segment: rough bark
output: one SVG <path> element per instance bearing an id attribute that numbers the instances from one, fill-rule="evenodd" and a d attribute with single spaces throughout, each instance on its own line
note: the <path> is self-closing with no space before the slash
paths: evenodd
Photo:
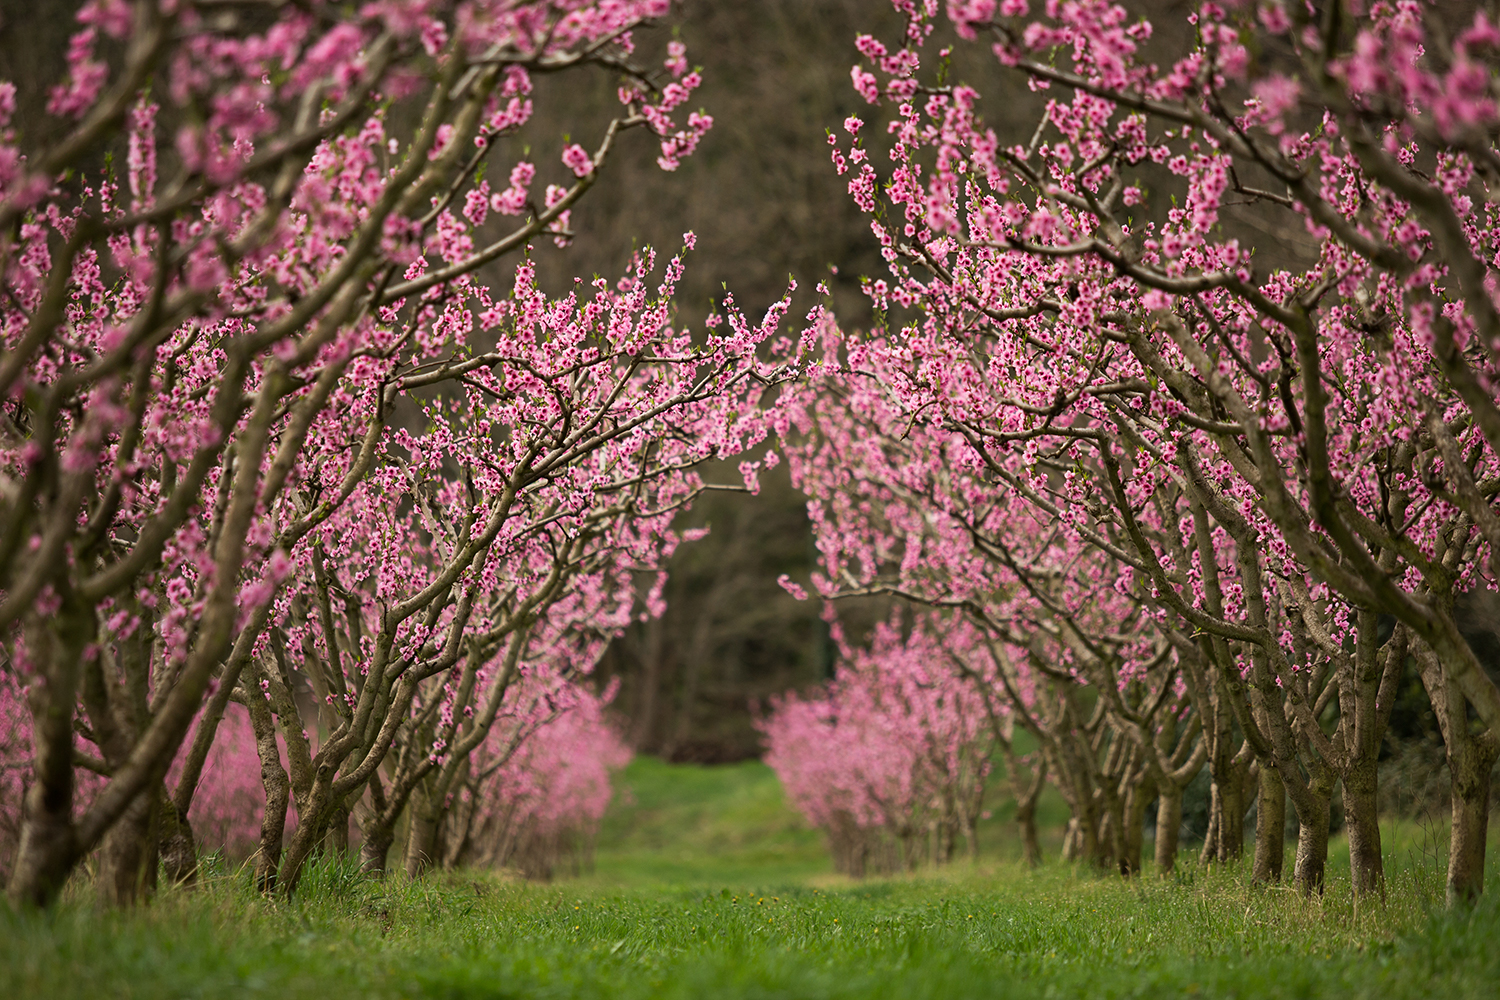
<path id="1" fill-rule="evenodd" d="M 159 837 L 158 832 L 159 798 L 152 794 L 141 794 L 130 806 L 105 836 L 100 846 L 99 863 L 95 886 L 100 903 L 106 906 L 127 907 L 148 899 L 154 892 L 157 882 Z"/>
<path id="2" fill-rule="evenodd" d="M 1142 868 L 1144 833 L 1144 819 L 1147 807 L 1156 794 L 1155 783 L 1147 779 L 1133 784 L 1126 792 L 1124 810 L 1123 851 L 1120 861 L 1120 871 L 1122 876 L 1128 877 L 1141 874 Z"/>
<path id="3" fill-rule="evenodd" d="M 258 691 L 251 689 L 246 698 L 260 762 L 262 783 L 266 798 L 258 847 L 255 857 L 254 879 L 258 890 L 269 894 L 276 888 L 278 870 L 282 855 L 286 819 L 290 796 L 290 780 L 281 762 L 274 723 L 270 709 Z"/>
<path id="4" fill-rule="evenodd" d="M 378 770 L 371 777 L 366 787 L 366 793 L 356 801 L 353 811 L 361 836 L 360 866 L 364 874 L 382 878 L 388 870 L 389 854 L 394 842 L 395 817 L 389 813 L 385 785 Z"/>
<path id="5" fill-rule="evenodd" d="M 72 821 L 74 800 L 74 702 L 78 689 L 78 665 L 90 636 L 89 627 L 68 628 L 62 621 L 53 629 L 50 622 L 27 620 L 27 646 L 45 667 L 45 684 L 34 684 L 26 689 L 31 711 L 31 786 L 26 795 L 26 809 L 21 820 L 21 841 L 10 876 L 9 900 L 44 907 L 58 896 L 80 855 Z"/>
<path id="6" fill-rule="evenodd" d="M 1077 812 L 1069 821 L 1068 834 L 1064 839 L 1063 860 L 1073 862 L 1086 860 L 1092 863 L 1098 863 L 1101 856 L 1101 818 L 1097 803 L 1091 798 L 1078 808 Z"/>
<path id="7" fill-rule="evenodd" d="M 1208 742 L 1202 735 L 1202 720 L 1205 714 L 1204 686 L 1199 662 L 1182 663 L 1191 677 L 1187 702 L 1199 707 L 1185 731 L 1179 732 L 1179 721 L 1182 705 L 1172 705 L 1159 714 L 1160 721 L 1150 741 L 1148 762 L 1154 762 L 1154 792 L 1157 796 L 1156 835 L 1153 861 L 1159 876 L 1169 875 L 1174 869 L 1180 843 L 1184 791 L 1202 769 L 1208 758 Z"/>
<path id="8" fill-rule="evenodd" d="M 1036 809 L 1041 791 L 1045 784 L 1046 768 L 1045 761 L 1039 761 L 1030 784 L 1017 798 L 1017 808 L 1015 818 L 1021 832 L 1025 860 L 1028 866 L 1035 868 L 1042 864 L 1042 853 L 1040 847 L 1036 822 Z"/>
<path id="9" fill-rule="evenodd" d="M 1433 651 L 1424 644 L 1415 646 L 1416 659 L 1422 681 L 1428 693 L 1444 739 L 1451 784 L 1451 811 L 1450 852 L 1446 892 L 1449 906 L 1473 901 L 1482 894 L 1489 807 L 1490 775 L 1500 750 L 1500 742 L 1492 730 L 1476 735 L 1471 731 L 1467 698 L 1449 672 L 1445 670 Z"/>
<path id="10" fill-rule="evenodd" d="M 408 877 L 413 879 L 422 877 L 440 858 L 439 839 L 442 811 L 431 802 L 423 789 L 419 785 L 409 800 L 409 830 L 406 847 L 405 868 Z"/>
<path id="11" fill-rule="evenodd" d="M 1227 862 L 1238 858 L 1243 854 L 1244 834 L 1244 819 L 1247 808 L 1244 801 L 1244 790 L 1247 766 L 1237 758 L 1231 757 L 1214 776 L 1211 791 L 1209 834 L 1206 838 L 1201 858 L 1202 863 Z"/>
<path id="12" fill-rule="evenodd" d="M 1489 811 L 1490 773 L 1496 756 L 1492 750 L 1486 754 L 1470 753 L 1466 761 L 1456 764 L 1450 754 L 1450 769 L 1452 778 L 1450 852 L 1446 891 L 1449 906 L 1475 901 L 1483 892 L 1484 868 Z"/>
<path id="13" fill-rule="evenodd" d="M 1311 790 L 1308 796 L 1315 801 L 1311 808 L 1298 808 L 1299 832 L 1293 883 L 1303 895 L 1321 894 L 1324 888 L 1330 821 L 1330 789 L 1319 787 Z"/>
<path id="14" fill-rule="evenodd" d="M 365 832 L 360 855 L 361 870 L 366 874 L 378 877 L 384 876 L 387 870 L 389 853 L 394 842 L 393 830 L 387 828 Z"/>
<path id="15" fill-rule="evenodd" d="M 82 853 L 72 821 L 74 782 L 72 721 L 82 652 L 92 633 L 92 617 L 67 612 L 68 604 L 56 622 L 42 622 L 33 617 L 27 621 L 26 641 L 35 658 L 45 666 L 44 683 L 29 685 L 27 695 L 33 723 L 33 782 L 27 793 L 19 843 L 8 892 L 14 902 L 43 907 L 56 898 Z"/>
<path id="16" fill-rule="evenodd" d="M 334 813 L 330 821 L 326 842 L 326 847 L 329 852 L 338 856 L 343 856 L 347 854 L 349 849 L 349 820 L 351 810 L 346 806 L 335 807 Z"/>
<path id="17" fill-rule="evenodd" d="M 1165 876 L 1173 872 L 1178 851 L 1183 810 L 1183 794 L 1181 789 L 1169 784 L 1160 794 L 1157 803 L 1156 834 L 1154 861 L 1158 874 Z"/>
<path id="18" fill-rule="evenodd" d="M 1376 761 L 1372 753 L 1354 762 L 1343 777 L 1343 803 L 1349 844 L 1353 890 L 1356 895 L 1384 895 L 1383 863 L 1379 828 Z"/>
<path id="19" fill-rule="evenodd" d="M 285 847 L 281 857 L 281 864 L 276 870 L 275 887 L 281 894 L 289 896 L 294 893 L 306 863 L 322 839 L 320 818 L 326 816 L 326 804 L 330 782 L 326 774 L 321 774 L 308 796 L 308 806 L 304 813 L 302 804 L 299 800 L 299 824 L 290 844 Z"/>
<path id="20" fill-rule="evenodd" d="M 190 821 L 186 814 L 178 809 L 174 801 L 167 797 L 164 788 L 159 809 L 160 831 L 159 852 L 162 864 L 162 873 L 169 885 L 176 886 L 192 885 L 196 883 L 197 867 L 196 842 Z"/>
<path id="21" fill-rule="evenodd" d="M 1362 610 L 1358 614 L 1358 628 L 1354 656 L 1338 672 L 1338 692 L 1345 751 L 1339 767 L 1344 789 L 1343 799 L 1350 851 L 1352 888 L 1356 897 L 1377 895 L 1384 900 L 1385 886 L 1378 814 L 1378 785 L 1377 762 L 1383 737 L 1408 654 L 1408 629 L 1398 624 L 1384 644 L 1379 643 L 1379 617 L 1374 611 Z M 1390 556 L 1384 556 L 1382 565 L 1387 566 Z"/>
<path id="22" fill-rule="evenodd" d="M 1286 791 L 1280 774 L 1274 767 L 1262 766 L 1259 771 L 1255 846 L 1252 867 L 1252 882 L 1256 884 L 1278 883 L 1281 879 L 1284 865 L 1285 845 Z"/>
<path id="23" fill-rule="evenodd" d="M 246 657 L 233 654 L 199 718 L 177 779 L 177 783 L 162 811 L 163 832 L 160 850 L 166 878 L 172 885 L 189 885 L 196 883 L 197 869 L 196 841 L 188 815 L 201 778 L 201 774 L 225 711 L 237 688 Z"/>
<path id="24" fill-rule="evenodd" d="M 1061 790 L 1066 783 L 1069 787 L 1064 796 L 1073 811 L 1069 824 L 1069 833 L 1064 842 L 1063 859 L 1070 862 L 1085 861 L 1098 864 L 1101 858 L 1102 844 L 1103 809 L 1076 747 L 1069 744 L 1082 742 L 1087 747 L 1086 736 L 1070 740 L 1066 738 L 1059 740 L 1060 750 L 1058 757 L 1069 766 L 1057 768 L 1059 773 L 1069 775 L 1071 782 L 1058 784 Z"/>
<path id="25" fill-rule="evenodd" d="M 1064 832 L 1061 853 L 1062 860 L 1066 862 L 1074 862 L 1081 856 L 1080 846 L 1081 836 L 1077 816 L 1069 817 Z"/>
<path id="26" fill-rule="evenodd" d="M 1211 779 L 1209 827 L 1200 858 L 1202 865 L 1238 859 L 1243 854 L 1245 803 L 1245 785 L 1251 762 L 1249 747 L 1243 743 L 1236 747 L 1233 725 L 1234 713 L 1232 703 L 1238 694 L 1224 678 L 1226 655 L 1217 654 L 1219 669 L 1210 686 L 1211 693 L 1203 729 L 1203 738 L 1207 743 L 1207 762 Z"/>

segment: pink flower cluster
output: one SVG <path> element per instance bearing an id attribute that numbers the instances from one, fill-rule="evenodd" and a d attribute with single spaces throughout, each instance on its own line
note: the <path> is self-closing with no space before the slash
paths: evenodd
<path id="1" fill-rule="evenodd" d="M 602 817 L 613 796 L 612 775 L 631 761 L 632 753 L 602 714 L 608 700 L 576 687 L 550 689 L 539 677 L 529 677 L 514 691 L 510 708 L 475 757 L 476 778 L 470 782 L 466 794 L 472 798 L 465 851 L 472 860 L 521 869 L 529 875 L 547 877 L 555 865 L 571 856 L 582 861 L 590 849 Z"/>
<path id="2" fill-rule="evenodd" d="M 810 695 L 789 694 L 773 701 L 771 713 L 759 722 L 766 746 L 764 760 L 776 771 L 794 805 L 832 840 L 836 856 L 849 849 L 838 842 L 855 834 L 889 837 L 908 868 L 929 856 L 946 860 L 957 831 L 971 838 L 982 803 L 994 742 L 982 696 L 973 688 L 951 683 L 950 656 L 973 662 L 982 657 L 973 628 L 928 615 L 907 629 L 897 620 L 878 626 L 867 649 L 850 650 L 826 690 Z M 939 842 L 924 846 L 920 840 L 934 827 L 945 832 Z"/>

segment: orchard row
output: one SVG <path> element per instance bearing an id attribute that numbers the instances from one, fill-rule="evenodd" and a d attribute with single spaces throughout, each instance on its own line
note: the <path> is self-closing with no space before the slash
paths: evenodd
<path id="1" fill-rule="evenodd" d="M 754 323 L 728 303 L 697 332 L 679 326 L 671 298 L 684 264 L 642 252 L 625 277 L 543 294 L 523 251 L 536 239 L 568 240 L 571 212 L 633 129 L 653 135 L 666 171 L 693 152 L 713 119 L 683 107 L 701 79 L 675 41 L 658 68 L 637 62 L 634 32 L 669 13 L 669 0 L 388 0 L 362 5 L 92 0 L 83 7 L 45 137 L 9 128 L 16 90 L 1 93 L 0 605 L 11 897 L 45 905 L 93 853 L 105 899 L 134 900 L 163 872 L 192 878 L 200 829 L 248 768 L 247 726 L 258 764 L 256 875 L 265 890 L 291 892 L 310 854 L 358 824 L 366 869 L 381 872 L 404 820 L 407 866 L 518 858 L 597 819 L 618 748 L 587 678 L 603 647 L 633 618 L 660 613 L 661 567 L 681 539 L 672 519 L 706 489 L 754 489 L 757 471 L 783 454 L 810 502 L 821 559 L 817 596 L 893 595 L 916 610 L 855 649 L 826 698 L 788 699 L 766 723 L 771 757 L 807 814 L 834 833 L 849 869 L 887 834 L 907 850 L 925 828 L 942 854 L 973 824 L 993 740 L 1008 757 L 1023 819 L 1049 777 L 1073 810 L 1067 852 L 1138 872 L 1143 810 L 1174 832 L 1185 785 L 1206 766 L 1214 783 L 1210 853 L 1237 854 L 1250 797 L 1259 799 L 1255 876 L 1279 879 L 1286 803 L 1300 822 L 1295 882 L 1321 887 L 1333 787 L 1342 782 L 1357 893 L 1382 891 L 1375 760 L 1403 671 L 1419 671 L 1442 727 L 1455 787 L 1450 893 L 1479 892 L 1500 693 L 1457 627 L 1453 601 L 1500 570 L 1500 316 L 1496 73 L 1500 31 L 1481 9 L 1434 31 L 1430 3 L 1204 4 L 1166 36 L 1107 1 L 893 0 L 907 27 L 899 38 L 860 37 L 851 83 L 874 110 L 829 141 L 890 268 L 865 286 L 884 323 L 856 334 L 817 306 L 799 335 L 779 336 L 791 293 Z M 563 138 L 545 161 L 504 142 L 532 116 L 531 76 L 595 68 L 618 75 L 618 112 L 588 146 Z M 986 125 L 982 94 L 950 76 L 970 49 L 1051 98 L 1020 143 Z M 1255 253 L 1238 235 L 1245 212 L 1282 243 L 1313 240 L 1313 253 Z M 700 468 L 740 457 L 743 484 L 706 483 Z M 1029 775 L 1010 742 L 1018 725 L 1042 748 Z"/>
<path id="2" fill-rule="evenodd" d="M 949 854 L 957 834 L 971 832 L 991 747 L 1006 759 L 1029 854 L 1037 856 L 1031 810 L 1049 778 L 1071 809 L 1064 854 L 1132 874 L 1141 870 L 1143 812 L 1156 802 L 1156 866 L 1172 869 L 1185 787 L 1205 765 L 1213 781 L 1207 858 L 1238 856 L 1250 807 L 1257 803 L 1253 877 L 1280 880 L 1287 803 L 1298 821 L 1294 883 L 1308 893 L 1323 888 L 1333 789 L 1341 783 L 1356 894 L 1384 893 L 1376 760 L 1404 672 L 1419 673 L 1442 732 L 1453 782 L 1449 898 L 1481 891 L 1491 773 L 1500 745 L 1500 693 L 1455 623 L 1454 600 L 1469 589 L 1497 586 L 1500 472 L 1500 162 L 1495 149 L 1500 29 L 1481 8 L 1438 31 L 1436 6 L 1414 2 L 1199 4 L 1175 45 L 1113 3 L 1048 0 L 1045 18 L 1031 19 L 1026 0 L 946 4 L 955 47 L 984 44 L 1018 81 L 1052 94 L 1027 143 L 1008 144 L 982 120 L 982 95 L 947 78 L 955 49 L 934 44 L 935 4 L 897 3 L 910 17 L 904 38 L 861 37 L 853 81 L 894 141 L 887 165 L 866 153 L 867 122 L 850 117 L 832 155 L 882 243 L 891 274 L 869 286 L 878 306 L 916 315 L 901 328 L 823 338 L 820 379 L 798 385 L 787 408 L 793 480 L 808 494 L 823 565 L 813 588 L 827 599 L 883 592 L 923 611 L 849 660 L 825 697 L 786 700 L 766 725 L 772 760 L 807 815 L 830 832 L 844 867 L 856 871 L 873 850 Z M 1027 767 L 1010 740 L 1020 728 L 1040 747 Z M 1284 248 L 1310 235 L 1317 242 L 1300 263 Z M 1245 231 L 1277 234 L 1252 248 Z"/>

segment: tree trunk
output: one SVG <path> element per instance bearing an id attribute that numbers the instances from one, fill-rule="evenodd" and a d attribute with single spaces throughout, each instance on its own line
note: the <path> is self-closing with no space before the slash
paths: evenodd
<path id="1" fill-rule="evenodd" d="M 341 805 L 334 809 L 332 818 L 329 823 L 325 846 L 329 853 L 341 857 L 348 854 L 349 846 L 349 820 L 351 810 L 346 806 Z"/>
<path id="2" fill-rule="evenodd" d="M 933 843 L 933 867 L 940 867 L 951 863 L 956 847 L 958 829 L 956 823 L 945 817 L 931 821 L 931 832 Z"/>
<path id="3" fill-rule="evenodd" d="M 290 844 L 282 856 L 280 865 L 272 869 L 275 889 L 286 897 L 294 893 L 307 860 L 311 857 L 321 838 L 316 833 L 318 809 L 314 808 L 307 810 L 313 815 L 302 815 L 299 806 L 299 824 Z M 320 790 L 316 785 L 309 799 L 315 807 Z"/>
<path id="4" fill-rule="evenodd" d="M 278 788 L 267 787 L 267 795 L 255 865 L 255 882 L 258 892 L 272 893 L 277 886 L 279 868 L 282 857 L 283 844 L 289 797 L 288 789 L 285 784 Z"/>
<path id="5" fill-rule="evenodd" d="M 1181 789 L 1169 783 L 1159 796 L 1157 806 L 1156 835 L 1154 860 L 1158 875 L 1167 876 L 1174 870 L 1176 857 L 1178 852 L 1183 810 L 1183 794 Z"/>
<path id="6" fill-rule="evenodd" d="M 1356 903 L 1371 895 L 1385 900 L 1385 885 L 1378 812 L 1378 784 L 1377 761 L 1390 710 L 1408 655 L 1409 641 L 1407 629 L 1398 625 L 1384 644 L 1378 642 L 1379 618 L 1374 611 L 1362 610 L 1358 613 L 1358 632 L 1352 667 L 1341 670 L 1338 678 L 1341 721 L 1340 730 L 1344 737 L 1345 756 L 1340 776 L 1343 782 L 1343 804 L 1350 851 L 1351 884 Z"/>
<path id="7" fill-rule="evenodd" d="M 1220 812 L 1211 798 L 1207 827 L 1202 850 L 1200 854 L 1199 862 L 1200 866 L 1209 864 L 1214 859 L 1218 840 L 1218 831 Z"/>
<path id="8" fill-rule="evenodd" d="M 361 835 L 360 867 L 363 873 L 375 877 L 382 877 L 388 872 L 389 854 L 394 842 L 395 816 L 391 814 L 378 769 L 367 783 L 364 794 L 355 800 L 353 811 Z"/>
<path id="9" fill-rule="evenodd" d="M 1343 802 L 1349 842 L 1352 886 L 1355 896 L 1378 895 L 1384 899 L 1383 864 L 1378 816 L 1378 779 L 1374 754 L 1362 754 L 1360 759 L 1355 761 L 1343 778 Z"/>
<path id="10" fill-rule="evenodd" d="M 1147 807 L 1155 791 L 1153 782 L 1147 779 L 1131 785 L 1125 797 L 1122 836 L 1122 854 L 1120 858 L 1120 874 L 1125 877 L 1139 875 L 1142 869 L 1144 830 L 1144 818 Z"/>
<path id="11" fill-rule="evenodd" d="M 442 849 L 442 865 L 446 871 L 469 865 L 472 844 L 471 835 L 476 814 L 476 798 L 478 787 L 465 781 L 461 784 L 466 788 L 467 794 L 458 794 L 443 826 Z"/>
<path id="12" fill-rule="evenodd" d="M 69 822 L 67 813 L 38 816 L 29 809 L 24 821 L 8 894 L 14 902 L 41 908 L 50 905 L 61 891 L 78 859 L 74 832 Z"/>
<path id="13" fill-rule="evenodd" d="M 1102 819 L 1098 805 L 1090 795 L 1087 800 L 1081 804 L 1078 820 L 1078 831 L 1077 857 L 1098 864 L 1101 852 L 1101 834 Z"/>
<path id="14" fill-rule="evenodd" d="M 282 857 L 286 818 L 290 797 L 290 780 L 281 762 L 275 727 L 270 708 L 257 690 L 251 687 L 245 700 L 249 711 L 260 764 L 262 783 L 266 798 L 254 871 L 255 885 L 260 892 L 271 893 L 277 886 L 279 865 Z M 310 817 L 302 816 L 301 821 L 306 824 Z"/>
<path id="15" fill-rule="evenodd" d="M 1111 869 L 1122 870 L 1124 865 L 1124 855 L 1125 851 L 1116 810 L 1105 809 L 1101 818 L 1097 843 L 1097 851 L 1091 859 L 1096 866 L 1105 870 Z"/>
<path id="16" fill-rule="evenodd" d="M 1330 821 L 1329 808 L 1329 796 L 1326 791 L 1316 790 L 1312 794 L 1319 807 L 1310 808 L 1305 815 L 1299 810 L 1299 833 L 1294 876 L 1295 884 L 1303 895 L 1321 894 L 1324 887 Z"/>
<path id="17" fill-rule="evenodd" d="M 1089 790 L 1084 788 L 1080 801 L 1069 803 L 1073 808 L 1073 813 L 1069 820 L 1063 844 L 1062 859 L 1068 862 L 1086 861 L 1097 864 L 1100 858 L 1101 832 L 1102 819 L 1099 805 Z"/>
<path id="18" fill-rule="evenodd" d="M 827 830 L 835 871 L 856 879 L 864 878 L 866 870 L 866 863 L 869 853 L 869 839 L 866 831 L 857 826 L 849 814 L 841 812 L 835 815 Z"/>
<path id="19" fill-rule="evenodd" d="M 163 789 L 160 810 L 161 834 L 159 852 L 165 877 L 169 885 L 178 886 L 193 885 L 196 881 L 197 869 L 196 844 L 191 824 L 186 814 L 178 809 L 174 802 L 168 798 Z"/>
<path id="20" fill-rule="evenodd" d="M 920 865 L 920 852 L 918 848 L 917 836 L 915 831 L 905 831 L 898 835 L 898 841 L 900 845 L 902 868 L 909 873 L 913 873 L 917 871 Z"/>
<path id="21" fill-rule="evenodd" d="M 1262 764 L 1259 773 L 1255 846 L 1252 870 L 1252 882 L 1256 884 L 1278 883 L 1282 877 L 1285 849 L 1285 827 L 1286 791 L 1279 772 L 1275 768 Z"/>
<path id="22" fill-rule="evenodd" d="M 1243 783 L 1238 776 L 1221 800 L 1223 812 L 1220 827 L 1220 859 L 1226 861 L 1237 859 L 1242 856 L 1244 843 L 1244 820 L 1246 811 Z"/>
<path id="23" fill-rule="evenodd" d="M 1020 828 L 1025 860 L 1028 866 L 1034 868 L 1043 863 L 1035 817 L 1037 804 L 1046 779 L 1047 765 L 1045 758 L 1038 754 L 1031 781 L 1024 785 L 1020 782 L 1014 756 L 1008 756 L 1008 765 L 1017 803 L 1015 821 Z"/>
<path id="24" fill-rule="evenodd" d="M 1241 774 L 1233 773 L 1223 780 L 1216 776 L 1211 787 L 1210 816 L 1209 830 L 1204 845 L 1201 862 L 1205 864 L 1230 861 L 1243 854 L 1244 820 L 1243 780 Z"/>
<path id="25" fill-rule="evenodd" d="M 72 822 L 74 790 L 73 717 L 82 649 L 92 636 L 91 621 L 75 620 L 81 617 L 65 602 L 64 613 L 56 622 L 27 621 L 26 640 L 34 658 L 47 666 L 44 678 L 28 687 L 27 696 L 33 724 L 33 782 L 25 797 L 21 833 L 8 892 L 13 902 L 43 907 L 54 901 L 82 854 Z"/>
<path id="26" fill-rule="evenodd" d="M 421 877 L 435 862 L 438 856 L 438 838 L 440 819 L 435 810 L 427 810 L 419 807 L 417 794 L 412 796 L 409 815 L 410 823 L 405 862 L 407 876 L 413 879 Z"/>
<path id="27" fill-rule="evenodd" d="M 105 835 L 100 847 L 100 862 L 95 884 L 100 903 L 106 906 L 128 907 L 146 899 L 153 893 L 157 882 L 159 832 L 157 823 L 158 803 L 157 789 L 152 788 L 138 796 Z"/>
<path id="28" fill-rule="evenodd" d="M 1072 862 L 1077 860 L 1081 854 L 1080 846 L 1082 839 L 1079 823 L 1076 816 L 1069 819 L 1066 825 L 1062 846 L 1061 857 L 1064 862 Z"/>
<path id="29" fill-rule="evenodd" d="M 1450 753 L 1452 827 L 1450 837 L 1450 853 L 1447 882 L 1447 900 L 1450 906 L 1476 900 L 1483 891 L 1485 853 L 1489 810 L 1490 772 L 1495 757 L 1491 754 L 1468 754 L 1467 767 L 1454 762 Z M 1474 763 L 1482 763 L 1483 767 L 1474 767 Z"/>
<path id="30" fill-rule="evenodd" d="M 361 869 L 365 874 L 381 878 L 387 873 L 389 853 L 394 843 L 394 829 L 391 823 L 376 822 L 361 826 L 362 842 L 360 856 Z"/>
<path id="31" fill-rule="evenodd" d="M 1415 651 L 1421 678 L 1428 693 L 1443 735 L 1450 775 L 1452 820 L 1447 888 L 1448 905 L 1475 900 L 1482 893 L 1488 820 L 1488 805 L 1491 769 L 1500 753 L 1500 741 L 1493 729 L 1477 736 L 1470 732 L 1467 699 L 1449 672 L 1445 670 L 1436 656 L 1425 644 L 1417 644 Z"/>
<path id="32" fill-rule="evenodd" d="M 1207 763 L 1211 780 L 1208 828 L 1200 858 L 1203 866 L 1238 858 L 1243 850 L 1243 821 L 1244 813 L 1243 788 L 1246 763 L 1238 757 L 1234 743 L 1233 702 L 1237 695 L 1224 674 L 1227 654 L 1222 649 L 1215 655 L 1220 667 L 1211 685 L 1212 695 L 1203 724 L 1203 737 L 1207 745 Z M 1207 531 L 1200 511 L 1195 508 L 1194 515 L 1199 532 Z M 1212 604 L 1219 604 L 1216 579 L 1212 584 L 1214 595 Z"/>
<path id="33" fill-rule="evenodd" d="M 1031 807 L 1027 808 L 1024 815 L 1018 815 L 1017 820 L 1021 827 L 1023 845 L 1024 859 L 1027 865 L 1032 868 L 1040 867 L 1043 859 L 1040 847 L 1037 828 L 1035 820 L 1035 810 L 1034 803 Z"/>
<path id="34" fill-rule="evenodd" d="M 202 771 L 227 707 L 232 699 L 244 666 L 243 659 L 232 657 L 214 692 L 209 698 L 194 730 L 176 784 L 162 813 L 163 835 L 160 849 L 166 877 L 173 885 L 189 885 L 196 882 L 197 868 L 196 842 L 188 816 L 202 775 Z"/>

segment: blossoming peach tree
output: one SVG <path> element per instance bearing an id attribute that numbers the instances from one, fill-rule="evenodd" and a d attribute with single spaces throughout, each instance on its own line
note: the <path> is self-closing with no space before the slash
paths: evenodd
<path id="1" fill-rule="evenodd" d="M 1027 510 L 997 491 L 985 465 L 961 433 L 912 419 L 887 388 L 903 377 L 902 352 L 877 339 L 824 345 L 831 360 L 787 408 L 798 434 L 788 448 L 794 482 L 808 494 L 824 568 L 812 581 L 822 597 L 836 599 L 882 593 L 940 612 L 951 620 L 927 627 L 943 633 L 943 669 L 930 676 L 955 699 L 980 699 L 1011 774 L 1029 858 L 1038 860 L 1032 813 L 1042 774 L 1048 771 L 1073 813 L 1066 840 L 1066 856 L 1091 859 L 1129 873 L 1140 870 L 1142 813 L 1155 795 L 1172 831 L 1180 822 L 1182 788 L 1203 766 L 1209 740 L 1200 738 L 1202 719 L 1221 706 L 1205 695 L 1199 662 L 1179 655 L 1137 596 L 1111 586 L 1119 571 L 1113 550 L 1092 545 L 1050 510 Z M 1039 746 L 1041 765 L 1024 777 L 1007 734 L 1019 724 Z M 1170 868 L 1176 847 L 1159 839 L 1163 867 Z"/>
<path id="2" fill-rule="evenodd" d="M 789 694 L 774 702 L 770 713 L 760 723 L 766 742 L 766 762 L 776 770 L 794 804 L 828 836 L 837 870 L 858 877 L 869 871 L 913 869 L 926 857 L 941 865 L 951 859 L 961 835 L 977 858 L 977 832 L 995 736 L 980 692 L 944 684 L 947 652 L 965 653 L 976 639 L 972 629 L 943 630 L 943 623 L 934 616 L 907 629 L 897 620 L 877 626 L 868 649 L 844 649 L 847 661 L 825 693 L 810 698 Z"/>
<path id="3" fill-rule="evenodd" d="M 476 756 L 463 782 L 442 840 L 446 862 L 498 865 L 519 869 L 532 877 L 549 878 L 558 864 L 569 861 L 577 871 L 589 863 L 600 820 L 612 798 L 611 773 L 630 761 L 631 750 L 601 716 L 608 699 L 575 684 L 556 685 L 544 669 L 520 682 L 514 703 Z"/>
<path id="4" fill-rule="evenodd" d="M 278 729 L 286 744 L 300 824 L 280 868 L 287 887 L 317 839 L 353 805 L 397 744 L 436 767 L 475 750 L 503 700 L 508 650 L 597 612 L 605 632 L 626 604 L 622 572 L 654 567 L 673 542 L 666 519 L 700 487 L 692 465 L 754 441 L 757 387 L 771 377 L 754 355 L 781 313 L 704 340 L 673 328 L 669 294 L 679 265 L 655 288 L 644 275 L 549 299 L 520 267 L 513 294 L 491 293 L 485 268 L 540 237 L 567 241 L 571 213 L 629 129 L 654 134 L 664 170 L 691 153 L 712 119 L 682 107 L 699 81 L 676 42 L 657 72 L 633 62 L 633 32 L 667 12 L 670 0 L 380 0 L 363 5 L 91 0 L 80 9 L 65 80 L 50 90 L 46 133 L 19 135 L 12 122 L 17 89 L 0 85 L 0 634 L 9 682 L 24 689 L 32 745 L 10 895 L 45 905 L 83 857 L 98 849 L 104 897 L 130 900 L 155 878 L 158 836 L 185 822 L 221 717 L 232 699 L 249 705 L 269 788 Z M 589 148 L 566 141 L 536 163 L 504 140 L 532 115 L 531 77 L 592 67 L 618 75 L 619 109 Z M 294 711 L 303 684 L 316 693 L 323 716 L 312 748 Z M 401 797 L 428 775 L 395 769 Z M 100 779 L 86 803 L 77 796 L 80 772 Z"/>

